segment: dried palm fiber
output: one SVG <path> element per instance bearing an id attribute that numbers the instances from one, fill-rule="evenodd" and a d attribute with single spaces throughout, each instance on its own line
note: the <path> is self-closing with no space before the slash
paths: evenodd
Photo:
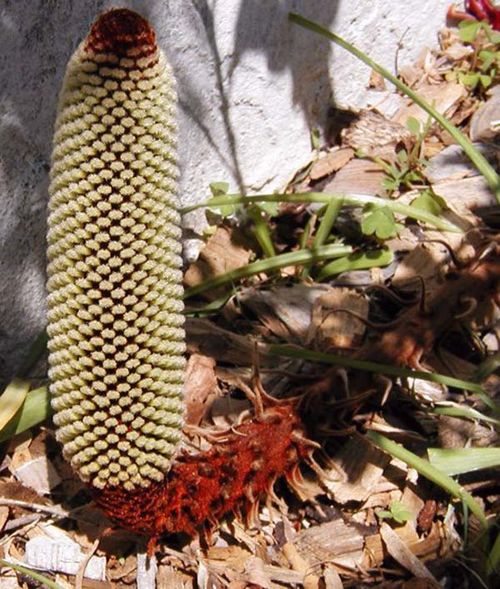
<path id="1" fill-rule="evenodd" d="M 65 455 L 80 478 L 96 489 L 116 489 L 126 493 L 160 483 L 166 475 L 180 438 L 183 411 L 182 396 L 185 348 L 182 310 L 181 237 L 176 192 L 176 160 L 175 85 L 170 69 L 148 22 L 131 10 L 117 9 L 101 14 L 69 62 L 60 97 L 52 157 L 48 243 L 48 321 L 51 392 L 57 436 Z"/>

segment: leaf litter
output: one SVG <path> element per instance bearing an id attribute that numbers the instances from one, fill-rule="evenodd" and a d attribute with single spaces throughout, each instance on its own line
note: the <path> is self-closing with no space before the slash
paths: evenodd
<path id="1" fill-rule="evenodd" d="M 265 390 L 277 397 L 303 396 L 302 415 L 307 431 L 319 446 L 316 462 L 303 466 L 300 486 L 291 489 L 278 480 L 265 504 L 249 518 L 226 517 L 208 537 L 172 538 L 147 557 L 143 540 L 126 532 L 110 532 L 110 527 L 61 458 L 49 420 L 5 442 L 0 480 L 0 558 L 55 573 L 58 585 L 93 588 L 158 587 L 200 587 L 242 589 L 249 587 L 402 587 L 472 587 L 482 573 L 482 537 L 478 520 L 462 512 L 460 504 L 406 463 L 377 448 L 362 434 L 369 430 L 380 432 L 422 456 L 427 448 L 493 448 L 499 437 L 491 422 L 446 415 L 446 408 L 457 406 L 488 415 L 500 387 L 494 373 L 483 383 L 489 397 L 417 379 L 379 377 L 369 372 L 326 367 L 298 358 L 273 355 L 272 344 L 289 344 L 369 362 L 382 362 L 446 374 L 471 381 L 495 340 L 498 351 L 498 245 L 480 213 L 496 204 L 483 179 L 465 162 L 445 131 L 430 123 L 425 113 L 395 93 L 371 110 L 348 114 L 343 131 L 314 154 L 316 159 L 287 186 L 287 194 L 309 190 L 368 194 L 390 198 L 444 216 L 464 229 L 464 234 L 441 233 L 408 221 L 387 207 L 341 208 L 327 239 L 350 243 L 361 249 L 385 246 L 393 253 L 393 266 L 347 271 L 319 284 L 317 270 L 292 266 L 251 276 L 228 290 L 222 287 L 187 302 L 188 363 L 186 393 L 186 449 L 196 452 L 214 446 L 221 431 L 235 426 L 253 407 L 245 397 L 257 373 Z M 400 76 L 453 122 L 462 126 L 492 159 L 497 156 L 491 146 L 499 135 L 493 119 L 499 96 L 494 87 L 498 74 L 483 59 L 477 83 L 470 77 L 479 51 L 493 51 L 486 33 L 446 29 L 440 34 L 440 50 L 424 50 L 416 63 L 400 68 Z M 201 255 L 185 272 L 189 288 L 264 256 L 263 242 L 255 237 L 256 214 L 233 208 L 221 212 L 232 214 L 213 227 Z M 275 250 L 281 254 L 311 245 L 322 218 L 321 205 L 290 204 L 259 210 L 271 233 Z M 491 467 L 460 476 L 463 487 L 473 493 L 488 517 L 493 518 L 499 506 L 498 481 Z M 38 586 L 22 573 L 2 568 L 2 587 Z M 19 411 L 5 392 L 6 423 Z M 385 85 L 372 75 L 371 84 L 384 93 Z M 219 308 L 210 307 L 222 297 Z M 433 413 L 437 405 L 444 414 Z"/>

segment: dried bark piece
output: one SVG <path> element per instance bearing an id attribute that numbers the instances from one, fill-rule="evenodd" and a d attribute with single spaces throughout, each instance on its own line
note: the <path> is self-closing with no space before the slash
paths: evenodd
<path id="1" fill-rule="evenodd" d="M 40 570 L 53 571 L 76 575 L 82 562 L 85 558 L 79 545 L 68 537 L 61 539 L 57 539 L 39 536 L 30 540 L 26 543 L 24 560 L 27 565 Z M 91 579 L 102 581 L 106 579 L 106 557 L 92 556 L 89 561 L 85 570 L 85 577 Z"/>
<path id="2" fill-rule="evenodd" d="M 380 533 L 388 552 L 398 563 L 411 572 L 417 577 L 427 579 L 435 583 L 435 588 L 438 589 L 440 585 L 424 564 L 412 553 L 410 549 L 401 539 L 398 535 L 387 523 L 383 522 L 380 529 Z"/>
<path id="3" fill-rule="evenodd" d="M 348 147 L 349 148 L 342 148 L 334 150 L 321 157 L 313 163 L 309 176 L 312 182 L 320 180 L 336 172 L 346 165 L 354 156 L 354 150 Z"/>
<path id="4" fill-rule="evenodd" d="M 199 284 L 207 279 L 230 271 L 241 267 L 249 263 L 251 254 L 251 250 L 235 240 L 235 235 L 231 228 L 224 226 L 220 226 L 210 238 L 200 253 L 199 259 L 195 262 L 191 264 L 185 273 L 184 280 L 185 285 L 191 287 Z M 216 291 L 211 291 L 205 295 L 209 298 L 217 298 L 218 295 Z"/>
<path id="5" fill-rule="evenodd" d="M 408 149 L 412 146 L 413 137 L 410 131 L 404 126 L 398 122 L 388 120 L 382 115 L 374 111 L 362 111 L 359 116 L 347 129 L 342 132 L 343 145 L 350 147 L 355 150 L 360 150 L 365 154 L 372 157 L 376 156 L 394 158 L 397 145 L 402 144 Z"/>
<path id="6" fill-rule="evenodd" d="M 366 297 L 349 289 L 336 288 L 330 290 L 317 298 L 314 305 L 312 316 L 312 322 L 308 341 L 314 340 L 316 349 L 340 348 L 349 349 L 360 345 L 366 328 L 365 324 L 355 316 L 343 311 L 347 310 L 366 320 L 368 316 L 369 304 Z"/>
<path id="7" fill-rule="evenodd" d="M 497 86 L 491 91 L 491 95 L 486 102 L 482 104 L 472 117 L 470 127 L 470 135 L 471 141 L 494 142 L 499 137 L 500 131 L 500 86 Z"/>
<path id="8" fill-rule="evenodd" d="M 385 173 L 379 165 L 367 160 L 359 159 L 353 159 L 339 171 L 331 181 L 327 183 L 322 192 L 328 193 L 339 194 L 343 193 L 348 194 L 357 194 L 376 195 L 385 193 L 382 182 L 385 177 Z"/>
<path id="9" fill-rule="evenodd" d="M 425 84 L 418 88 L 419 96 L 434 107 L 439 113 L 450 117 L 458 108 L 461 101 L 467 97 L 467 91 L 463 85 L 453 82 L 443 82 L 438 85 Z M 412 117 L 420 121 L 423 126 L 427 121 L 430 116 L 417 105 L 408 100 L 406 105 L 399 110 L 394 117 L 393 121 L 405 126 L 409 118 Z"/>

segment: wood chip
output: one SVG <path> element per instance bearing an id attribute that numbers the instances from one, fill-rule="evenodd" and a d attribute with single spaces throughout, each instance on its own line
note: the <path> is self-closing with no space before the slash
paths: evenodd
<path id="1" fill-rule="evenodd" d="M 428 165 L 424 171 L 426 178 L 433 184 L 458 180 L 467 177 L 478 176 L 479 172 L 469 159 L 465 154 L 460 146 L 456 145 L 450 145 L 431 158 Z M 494 147 L 477 143 L 473 146 L 480 151 L 482 155 L 493 163 L 498 153 Z"/>
<path id="2" fill-rule="evenodd" d="M 10 511 L 8 506 L 4 506 L 0 505 L 0 532 L 2 532 L 6 523 L 7 523 L 8 519 L 9 519 Z"/>
<path id="3" fill-rule="evenodd" d="M 332 565 L 326 565 L 324 573 L 324 577 L 325 589 L 343 589 L 343 584 L 339 574 Z"/>
<path id="4" fill-rule="evenodd" d="M 61 481 L 60 477 L 52 464 L 45 454 L 34 458 L 29 449 L 15 453 L 9 465 L 9 469 L 16 478 L 25 486 L 35 490 L 39 495 L 49 494 Z"/>
<path id="5" fill-rule="evenodd" d="M 243 245 L 237 242 L 231 229 L 225 226 L 219 226 L 200 253 L 199 259 L 189 266 L 184 276 L 184 283 L 189 287 L 197 285 L 205 280 L 241 267 L 249 263 L 251 250 Z M 217 289 L 206 294 L 208 299 L 216 299 L 219 295 Z"/>
<path id="6" fill-rule="evenodd" d="M 482 176 L 477 176 L 470 178 L 464 178 L 460 180 L 447 182 L 442 182 L 433 185 L 434 192 L 445 200 L 450 208 L 459 215 L 469 215 L 477 209 L 489 207 L 495 204 L 496 202 L 492 192 Z"/>
<path id="7" fill-rule="evenodd" d="M 145 553 L 141 552 L 137 554 L 137 571 L 136 575 L 137 585 L 137 589 L 155 589 L 156 585 L 156 576 L 158 568 L 157 560 L 155 556 L 150 557 Z"/>
<path id="8" fill-rule="evenodd" d="M 253 366 L 255 345 L 252 339 L 226 330 L 207 320 L 195 318 L 188 318 L 186 322 L 186 329 L 188 349 L 189 353 L 197 353 L 214 358 L 219 363 L 227 363 L 239 366 Z M 261 365 L 267 367 L 276 367 L 276 357 L 266 354 L 261 347 L 259 359 Z"/>
<path id="9" fill-rule="evenodd" d="M 27 565 L 39 570 L 59 572 L 76 575 L 82 562 L 85 558 L 79 545 L 68 537 L 59 539 L 38 536 L 29 540 L 26 544 L 24 560 Z M 85 571 L 85 577 L 91 579 L 103 581 L 106 579 L 106 557 L 92 556 L 87 565 Z"/>
<path id="10" fill-rule="evenodd" d="M 335 520 L 309 528 L 298 533 L 293 542 L 299 555 L 313 566 L 327 562 L 333 562 L 351 570 L 356 570 L 363 560 L 364 537 L 357 526 L 348 524 L 340 517 Z"/>
<path id="11" fill-rule="evenodd" d="M 484 103 L 480 107 L 472 116 L 470 128 L 470 137 L 472 141 L 493 142 L 500 136 L 500 86 L 496 86 L 491 92 L 490 98 Z"/>
<path id="12" fill-rule="evenodd" d="M 164 565 L 160 565 L 158 569 L 157 578 L 157 585 L 158 589 L 164 588 L 173 589 L 192 589 L 193 585 L 193 581 L 192 577 L 172 566 Z"/>
<path id="13" fill-rule="evenodd" d="M 305 343 L 311 326 L 313 308 L 319 297 L 332 290 L 329 285 L 317 285 L 311 286 L 304 284 L 296 284 L 290 287 L 276 287 L 269 290 L 255 289 L 245 289 L 239 296 L 239 301 L 242 306 L 251 310 L 261 323 L 265 325 L 272 334 L 288 342 Z"/>
<path id="14" fill-rule="evenodd" d="M 354 150 L 350 148 L 341 148 L 328 153 L 313 163 L 310 173 L 310 179 L 313 181 L 317 181 L 338 171 L 350 161 L 354 156 Z"/>
<path id="15" fill-rule="evenodd" d="M 331 479 L 324 479 L 324 484 L 335 500 L 341 504 L 352 502 L 364 502 L 372 492 L 375 485 L 379 482 L 383 475 L 384 469 L 390 462 L 390 456 L 370 444 L 366 440 L 357 437 L 349 440 L 331 460 L 335 469 L 327 470 L 327 474 L 331 476 Z M 339 472 L 343 474 L 344 479 L 339 481 L 332 480 Z"/>
<path id="16" fill-rule="evenodd" d="M 436 589 L 440 587 L 437 581 L 424 564 L 416 557 L 393 529 L 385 522 L 383 522 L 380 529 L 380 533 L 389 554 L 402 566 L 411 572 L 417 577 L 427 579 L 435 583 Z"/>
<path id="17" fill-rule="evenodd" d="M 215 373 L 215 368 L 216 364 L 214 359 L 197 353 L 191 355 L 187 363 L 185 380 L 184 395 L 186 410 L 185 420 L 188 425 L 199 425 L 212 401 L 217 396 L 218 390 L 217 379 Z"/>
<path id="18" fill-rule="evenodd" d="M 300 572 L 304 575 L 303 584 L 304 589 L 319 589 L 320 585 L 320 578 L 311 571 L 311 566 L 309 560 L 299 553 L 295 544 L 288 541 L 282 548 L 283 553 L 294 570 Z"/>
<path id="19" fill-rule="evenodd" d="M 386 90 L 385 80 L 381 74 L 373 70 L 370 75 L 369 83 L 367 88 L 373 89 L 378 91 L 382 91 Z"/>
<path id="20" fill-rule="evenodd" d="M 353 159 L 337 173 L 333 179 L 324 187 L 323 192 L 337 194 L 341 193 L 348 194 L 358 194 L 375 195 L 383 193 L 382 181 L 386 175 L 379 165 L 367 160 L 357 159 Z"/>
<path id="21" fill-rule="evenodd" d="M 463 85 L 453 82 L 445 82 L 438 85 L 427 84 L 419 87 L 418 92 L 419 96 L 434 107 L 440 113 L 449 116 L 458 108 L 460 101 L 467 96 L 467 91 Z M 410 117 L 416 118 L 424 125 L 430 116 L 418 106 L 408 99 L 406 106 L 400 109 L 393 119 L 393 121 L 405 126 Z"/>
<path id="22" fill-rule="evenodd" d="M 363 111 L 357 120 L 352 123 L 347 129 L 342 132 L 343 144 L 357 150 L 361 150 L 365 155 L 373 157 L 375 156 L 393 159 L 395 155 L 396 146 L 402 142 L 408 150 L 411 146 L 413 141 L 413 137 L 409 130 L 398 122 L 390 121 L 376 111 Z"/>
<path id="23" fill-rule="evenodd" d="M 308 337 L 308 342 L 314 341 L 316 349 L 341 348 L 354 348 L 360 345 L 366 329 L 365 324 L 358 318 L 341 310 L 350 311 L 367 320 L 369 307 L 368 300 L 361 294 L 345 288 L 335 288 L 328 291 L 317 298 L 313 307 L 311 328 Z"/>

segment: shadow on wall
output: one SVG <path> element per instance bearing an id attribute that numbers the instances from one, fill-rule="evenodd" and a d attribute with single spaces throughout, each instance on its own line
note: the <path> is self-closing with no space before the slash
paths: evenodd
<path id="1" fill-rule="evenodd" d="M 279 0 L 272 2 L 265 0 L 245 0 L 241 2 L 235 34 L 234 55 L 231 67 L 231 73 L 235 70 L 246 52 L 260 52 L 266 56 L 269 70 L 273 72 L 289 70 L 292 79 L 294 103 L 301 107 L 310 127 L 323 126 L 325 122 L 324 115 L 320 109 L 333 102 L 334 94 L 329 75 L 329 64 L 332 44 L 309 31 L 304 30 L 288 21 L 288 12 L 296 12 L 329 28 L 333 27 L 340 0 Z"/>
<path id="2" fill-rule="evenodd" d="M 235 138 L 236 132 L 231 125 L 228 97 L 229 85 L 237 68 L 247 53 L 262 53 L 266 58 L 269 72 L 289 71 L 292 83 L 292 99 L 294 104 L 300 106 L 310 128 L 319 127 L 325 131 L 327 107 L 333 103 L 334 94 L 329 75 L 331 43 L 290 23 L 288 19 L 288 12 L 297 12 L 328 27 L 333 25 L 340 0 L 240 0 L 232 50 L 232 57 L 227 74 L 222 67 L 225 56 L 221 55 L 213 16 L 221 1 L 191 0 L 203 23 L 216 70 L 217 86 L 227 142 L 231 153 L 232 165 L 241 193 L 245 191 L 242 172 L 239 162 Z"/>

